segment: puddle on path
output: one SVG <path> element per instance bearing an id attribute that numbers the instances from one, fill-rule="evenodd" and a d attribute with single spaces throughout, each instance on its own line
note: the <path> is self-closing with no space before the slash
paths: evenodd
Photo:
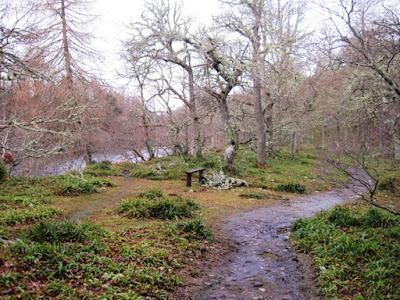
<path id="1" fill-rule="evenodd" d="M 260 209 L 239 215 L 231 219 L 224 229 L 226 233 L 234 243 L 238 245 L 238 251 L 230 256 L 224 266 L 216 268 L 205 278 L 201 290 L 194 293 L 193 298 L 198 300 L 209 299 L 267 299 L 292 300 L 305 299 L 306 285 L 296 253 L 290 246 L 289 240 L 290 228 L 295 220 L 304 217 L 310 217 L 319 211 L 328 209 L 338 204 L 355 199 L 364 189 L 354 183 L 347 188 L 294 199 L 266 208 Z"/>

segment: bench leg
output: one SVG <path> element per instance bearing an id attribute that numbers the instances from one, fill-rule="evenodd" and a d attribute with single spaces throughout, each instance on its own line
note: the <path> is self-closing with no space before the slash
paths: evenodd
<path id="1" fill-rule="evenodd" d="M 199 171 L 199 183 L 201 184 L 203 180 L 203 171 Z"/>
<path id="2" fill-rule="evenodd" d="M 191 180 L 192 174 L 187 174 L 187 180 L 186 184 L 189 188 L 191 185 Z"/>

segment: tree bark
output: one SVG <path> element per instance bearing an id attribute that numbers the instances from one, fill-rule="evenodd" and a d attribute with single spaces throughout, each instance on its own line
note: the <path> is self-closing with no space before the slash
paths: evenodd
<path id="1" fill-rule="evenodd" d="M 65 0 L 61 0 L 61 12 L 62 30 L 63 50 L 63 54 L 65 62 L 65 64 L 66 76 L 65 76 L 67 84 L 70 86 L 72 85 L 72 74 L 71 57 L 69 49 L 67 25 L 65 7 Z"/>
<path id="2" fill-rule="evenodd" d="M 232 140 L 235 140 L 235 136 L 233 130 L 230 120 L 230 116 L 229 113 L 226 99 L 222 98 L 218 100 L 218 105 L 222 122 L 224 127 L 225 141 L 227 146 L 229 146 L 230 145 Z"/>
<path id="3" fill-rule="evenodd" d="M 396 133 L 393 135 L 394 145 L 394 156 L 395 160 L 400 160 L 400 134 Z"/>
<path id="4" fill-rule="evenodd" d="M 251 73 L 253 84 L 253 90 L 254 108 L 256 124 L 257 140 L 257 166 L 260 168 L 264 168 L 266 165 L 266 137 L 265 122 L 264 113 L 262 108 L 261 81 L 261 72 L 260 68 L 263 66 L 262 59 L 260 53 L 261 39 L 259 31 L 260 31 L 261 21 L 261 14 L 260 9 L 255 6 L 251 6 L 255 20 L 253 30 L 253 35 L 251 39 L 253 51 L 252 55 L 253 65 L 252 75 Z"/>
<path id="5" fill-rule="evenodd" d="M 188 72 L 189 86 L 190 106 L 189 108 L 192 120 L 193 120 L 193 124 L 194 140 L 194 152 L 197 157 L 201 157 L 202 155 L 202 145 L 200 129 L 200 125 L 199 118 L 197 112 L 196 102 L 196 97 L 194 89 L 194 78 L 193 71 L 191 68 L 186 71 Z"/>
<path id="6" fill-rule="evenodd" d="M 267 105 L 266 110 L 266 116 L 264 116 L 265 120 L 266 134 L 266 153 L 267 157 L 273 157 L 275 156 L 274 152 L 273 133 L 273 122 L 272 111 L 273 103 L 271 103 Z"/>

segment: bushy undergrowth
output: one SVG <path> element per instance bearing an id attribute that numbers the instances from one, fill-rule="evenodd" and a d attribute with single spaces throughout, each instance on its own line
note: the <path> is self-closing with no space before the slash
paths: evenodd
<path id="1" fill-rule="evenodd" d="M 18 224 L 28 224 L 33 223 L 40 220 L 46 220 L 51 219 L 57 216 L 61 215 L 61 211 L 58 209 L 41 205 L 37 205 L 30 208 L 15 208 L 17 209 L 9 208 L 10 209 L 0 211 L 0 224 L 12 226 Z"/>
<path id="2" fill-rule="evenodd" d="M 398 192 L 398 186 L 400 185 L 400 181 L 399 174 L 393 175 L 395 174 L 391 175 L 383 176 L 380 180 L 378 184 L 378 190 L 383 191 L 388 191 L 394 193 Z"/>
<path id="3" fill-rule="evenodd" d="M 111 176 L 120 175 L 117 169 L 112 167 L 111 163 L 108 161 L 103 161 L 103 162 L 91 164 L 86 167 L 84 171 L 84 175 L 85 174 L 93 176 Z"/>
<path id="4" fill-rule="evenodd" d="M 238 196 L 244 198 L 257 199 L 261 200 L 264 199 L 268 199 L 270 198 L 269 195 L 262 193 L 243 193 Z"/>
<path id="5" fill-rule="evenodd" d="M 330 299 L 400 299 L 400 291 L 398 277 L 400 270 L 400 218 L 373 208 L 355 207 L 351 208 L 345 207 L 337 207 L 331 211 L 322 213 L 311 219 L 301 219 L 294 224 L 294 236 L 298 248 L 306 253 L 311 253 L 316 266 L 319 271 L 318 278 L 322 295 Z"/>
<path id="6" fill-rule="evenodd" d="M 283 192 L 293 193 L 298 194 L 306 194 L 307 192 L 307 190 L 305 186 L 300 184 L 294 183 L 289 183 L 287 184 L 281 184 L 276 187 L 275 190 Z"/>
<path id="7" fill-rule="evenodd" d="M 181 231 L 190 234 L 189 237 L 197 239 L 205 239 L 211 241 L 213 240 L 213 235 L 211 231 L 207 228 L 206 227 L 201 219 L 197 218 L 196 219 L 178 223 L 171 225 L 171 228 L 173 232 Z"/>
<path id="8" fill-rule="evenodd" d="M 191 217 L 195 216 L 195 212 L 199 207 L 193 200 L 179 196 L 173 197 L 166 197 L 161 191 L 152 189 L 141 193 L 136 198 L 129 198 L 122 200 L 118 208 L 118 214 L 131 218 L 146 218 L 169 219 Z"/>
<path id="9" fill-rule="evenodd" d="M 67 220 L 56 221 L 45 222 L 41 222 L 27 231 L 26 237 L 30 240 L 36 242 L 45 243 L 43 242 L 54 243 L 77 242 L 81 243 L 89 241 L 93 241 L 99 237 L 104 235 L 104 231 L 99 227 L 87 222 L 83 223 L 78 223 Z"/>
<path id="10" fill-rule="evenodd" d="M 179 283 L 178 272 L 184 267 L 193 263 L 193 259 L 205 259 L 209 250 L 208 241 L 193 238 L 193 232 L 201 232 L 197 229 L 171 231 L 170 225 L 160 225 L 150 226 L 114 233 L 107 232 L 96 226 L 86 223 L 80 224 L 65 221 L 36 225 L 24 238 L 0 247 L 0 262 L 2 266 L 2 271 L 0 275 L 0 298 L 11 299 L 140 299 L 148 298 L 155 299 L 168 299 L 172 298 L 171 294 Z M 3 258 L 7 258 L 7 264 L 4 264 Z"/>

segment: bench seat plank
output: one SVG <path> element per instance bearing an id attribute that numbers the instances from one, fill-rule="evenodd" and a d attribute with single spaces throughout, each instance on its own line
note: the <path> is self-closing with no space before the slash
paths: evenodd
<path id="1" fill-rule="evenodd" d="M 192 174 L 196 172 L 204 171 L 206 169 L 204 168 L 196 168 L 198 169 L 194 169 L 186 171 L 185 172 L 185 173 L 190 174 Z"/>

